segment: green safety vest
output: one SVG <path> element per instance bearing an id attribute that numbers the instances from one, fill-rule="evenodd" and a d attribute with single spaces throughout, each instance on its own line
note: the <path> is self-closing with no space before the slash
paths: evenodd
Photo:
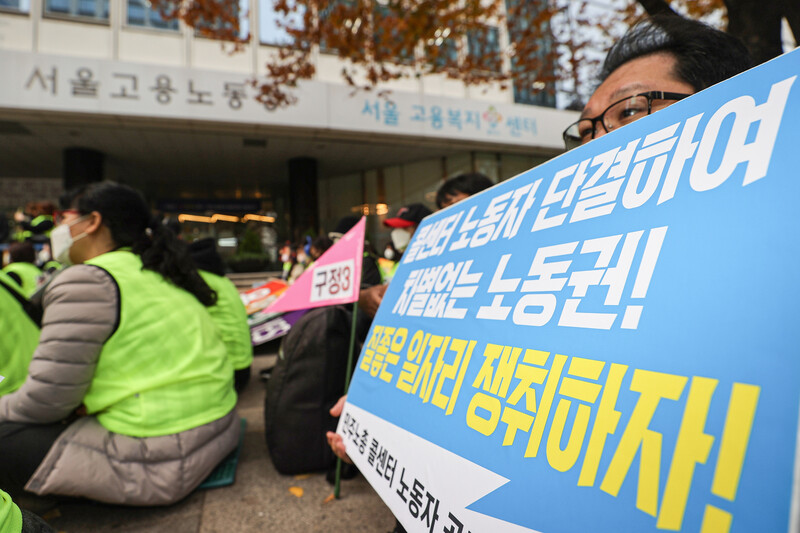
<path id="1" fill-rule="evenodd" d="M 16 232 L 13 236 L 14 241 L 23 242 L 27 240 L 32 237 L 33 233 L 31 231 L 27 230 L 23 230 Z"/>
<path id="2" fill-rule="evenodd" d="M 52 216 L 48 215 L 39 215 L 32 220 L 30 224 L 32 232 L 39 233 L 49 237 L 52 231 L 53 227 L 43 232 L 37 231 L 39 225 L 45 222 L 53 222 L 54 220 Z"/>
<path id="3" fill-rule="evenodd" d="M 206 271 L 200 270 L 199 272 L 208 285 L 217 292 L 217 302 L 214 306 L 207 308 L 219 331 L 226 348 L 229 360 L 235 370 L 247 368 L 253 363 L 253 352 L 249 326 L 247 320 L 247 313 L 236 286 L 227 278 Z"/>
<path id="4" fill-rule="evenodd" d="M 54 270 L 58 270 L 62 267 L 61 263 L 58 262 L 54 260 L 50 260 L 43 265 L 43 270 L 48 270 L 52 269 Z"/>
<path id="5" fill-rule="evenodd" d="M 22 515 L 19 508 L 12 500 L 10 496 L 1 490 L 0 491 L 0 532 L 5 533 L 20 533 L 22 529 Z"/>
<path id="6" fill-rule="evenodd" d="M 378 258 L 377 262 L 379 270 L 381 277 L 382 283 L 388 283 L 393 278 L 396 271 L 400 263 L 383 258 Z"/>
<path id="7" fill-rule="evenodd" d="M 21 288 L 24 296 L 29 297 L 38 289 L 38 279 L 42 272 L 38 267 L 31 263 L 25 262 L 14 262 L 6 266 L 3 270 L 7 273 L 13 273 L 20 277 L 21 281 Z"/>
<path id="8" fill-rule="evenodd" d="M 39 340 L 40 329 L 30 318 L 23 308 L 17 298 L 24 297 L 15 282 L 0 270 L 0 327 L 0 376 L 5 377 L 0 383 L 0 397 L 16 390 L 24 383 L 32 357 Z M 17 292 L 17 297 L 10 293 L 10 290 Z"/>
<path id="9" fill-rule="evenodd" d="M 13 239 L 18 241 L 23 242 L 31 238 L 36 234 L 41 234 L 49 238 L 52 232 L 52 228 L 42 232 L 36 231 L 37 227 L 44 222 L 48 221 L 53 222 L 53 217 L 49 215 L 39 215 L 31 221 L 29 225 L 31 229 L 24 229 L 19 231 L 14 234 Z"/>
<path id="10" fill-rule="evenodd" d="M 119 286 L 120 312 L 118 327 L 102 348 L 91 384 L 83 400 L 89 414 L 96 414 L 99 422 L 109 431 L 136 437 L 148 437 L 172 434 L 194 428 L 218 419 L 230 412 L 235 407 L 236 395 L 233 386 L 233 371 L 218 331 L 205 307 L 190 293 L 176 286 L 154 271 L 143 269 L 140 257 L 127 250 L 118 250 L 103 254 L 85 262 L 105 269 Z"/>

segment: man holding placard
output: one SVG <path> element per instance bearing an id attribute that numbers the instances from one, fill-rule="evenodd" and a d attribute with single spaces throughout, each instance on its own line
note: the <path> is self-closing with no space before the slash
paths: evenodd
<path id="1" fill-rule="evenodd" d="M 653 118 L 587 148 L 560 157 L 423 222 L 409 248 L 366 342 L 339 428 L 351 457 L 409 531 L 646 531 L 653 530 L 730 531 L 731 525 L 776 524 L 788 518 L 788 499 L 797 415 L 797 386 L 745 358 L 754 340 L 769 342 L 770 356 L 787 350 L 780 338 L 767 332 L 783 327 L 784 308 L 797 291 L 794 286 L 776 289 L 787 263 L 774 261 L 776 220 L 796 191 L 783 174 L 767 171 L 773 154 L 793 157 L 778 131 L 794 100 L 788 98 L 798 69 L 797 53 L 753 82 L 753 88 L 729 84 L 659 119 Z M 568 148 L 581 146 L 749 68 L 747 50 L 733 38 L 699 23 L 677 18 L 653 18 L 633 28 L 608 54 L 601 83 L 577 121 L 563 133 Z M 787 421 L 790 430 L 780 444 L 763 442 Z M 778 422 L 776 406 L 783 391 L 792 410 Z M 781 274 L 765 277 L 757 274 L 761 258 Z M 774 308 L 772 321 L 753 311 Z M 737 217 L 758 217 L 756 229 Z M 777 207 L 765 208 L 765 193 Z M 797 368 L 789 359 L 774 362 Z M 757 277 L 745 283 L 745 271 Z"/>
<path id="2" fill-rule="evenodd" d="M 613 46 L 606 57 L 600 76 L 601 83 L 584 108 L 580 119 L 565 130 L 563 136 L 567 150 L 582 145 L 611 131 L 648 115 L 677 101 L 746 70 L 752 66 L 747 50 L 737 38 L 698 22 L 675 16 L 657 16 L 638 24 Z"/>

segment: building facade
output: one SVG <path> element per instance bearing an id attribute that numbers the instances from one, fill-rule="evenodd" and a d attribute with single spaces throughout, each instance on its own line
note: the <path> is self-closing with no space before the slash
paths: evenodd
<path id="1" fill-rule="evenodd" d="M 530 88 L 504 91 L 493 87 L 470 87 L 438 75 L 390 82 L 386 96 L 351 89 L 341 78 L 342 63 L 334 53 L 315 53 L 316 78 L 295 89 L 296 105 L 271 111 L 255 101 L 255 84 L 264 77 L 266 61 L 287 38 L 278 25 L 269 0 L 241 3 L 242 32 L 249 39 L 241 51 L 233 53 L 221 42 L 204 38 L 179 21 L 163 19 L 145 0 L 0 0 L 0 207 L 8 212 L 29 201 L 55 197 L 67 186 L 108 178 L 142 189 L 155 206 L 169 213 L 195 215 L 195 233 L 212 233 L 229 243 L 238 230 L 232 220 L 250 213 L 270 222 L 280 239 L 297 239 L 305 233 L 331 229 L 342 215 L 368 214 L 368 230 L 376 243 L 387 238 L 380 221 L 405 203 L 424 202 L 433 207 L 434 192 L 446 177 L 477 170 L 500 182 L 562 152 L 560 133 L 575 113 L 515 103 L 515 95 L 524 102 L 550 103 L 547 98 L 531 96 Z M 497 28 L 497 47 L 507 43 L 508 33 Z"/>

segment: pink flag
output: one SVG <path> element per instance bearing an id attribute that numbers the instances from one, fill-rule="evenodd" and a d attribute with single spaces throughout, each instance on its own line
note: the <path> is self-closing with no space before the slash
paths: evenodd
<path id="1" fill-rule="evenodd" d="M 330 305 L 351 303 L 358 300 L 362 267 L 365 230 L 365 216 L 342 237 L 316 261 L 271 305 L 265 311 L 269 313 L 290 311 Z"/>

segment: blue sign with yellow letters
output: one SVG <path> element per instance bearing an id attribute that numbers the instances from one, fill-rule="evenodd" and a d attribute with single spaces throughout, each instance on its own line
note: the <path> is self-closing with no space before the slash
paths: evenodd
<path id="1" fill-rule="evenodd" d="M 790 530 L 800 397 L 800 333 L 794 312 L 800 301 L 800 231 L 796 218 L 800 191 L 800 49 L 697 94 L 428 217 L 418 229 L 386 293 L 359 360 L 339 428 L 352 458 L 409 532 L 540 531 L 544 532 L 631 531 L 741 532 Z"/>

